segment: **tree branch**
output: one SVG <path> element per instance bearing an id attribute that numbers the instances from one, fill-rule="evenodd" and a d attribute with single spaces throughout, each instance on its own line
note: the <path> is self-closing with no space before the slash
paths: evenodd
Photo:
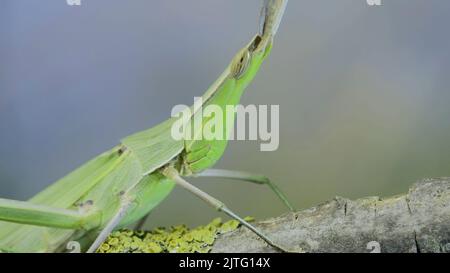
<path id="1" fill-rule="evenodd" d="M 409 252 L 450 252 L 450 178 L 440 178 L 438 179 L 426 179 L 413 185 L 407 194 L 382 199 L 378 197 L 370 197 L 359 199 L 354 201 L 339 197 L 325 203 L 312 208 L 259 222 L 254 224 L 281 245 L 291 250 L 302 250 L 306 252 Z M 276 250 L 270 247 L 245 228 L 240 227 L 237 231 L 220 235 L 213 245 L 212 252 L 275 252 Z"/>

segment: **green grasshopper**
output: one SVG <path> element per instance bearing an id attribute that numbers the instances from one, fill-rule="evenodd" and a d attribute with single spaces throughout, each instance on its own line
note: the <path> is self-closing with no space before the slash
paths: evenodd
<path id="1" fill-rule="evenodd" d="M 223 154 L 227 144 L 227 140 L 176 140 L 171 137 L 171 128 L 178 119 L 174 117 L 152 128 L 124 138 L 119 145 L 96 157 L 42 191 L 26 202 L 4 199 L 0 199 L 0 220 L 5 221 L 0 223 L 0 252 L 53 252 L 64 251 L 67 242 L 76 241 L 88 252 L 94 252 L 113 230 L 126 226 L 146 217 L 150 211 L 167 197 L 175 185 L 179 185 L 205 201 L 216 209 L 225 213 L 235 219 L 258 235 L 270 245 L 284 250 L 256 228 L 235 214 L 221 202 L 186 181 L 184 177 L 200 176 L 209 177 L 223 177 L 268 185 L 289 208 L 293 209 L 283 193 L 269 180 L 263 176 L 242 172 L 222 170 L 208 170 Z M 203 106 L 216 105 L 224 109 L 228 105 L 238 105 L 242 93 L 256 75 L 262 63 L 272 49 L 273 38 L 277 30 L 287 2 L 283 0 L 266 0 L 263 9 L 261 31 L 237 54 L 221 76 L 202 96 Z M 199 116 L 198 111 L 194 111 L 188 122 L 201 118 L 200 127 L 204 126 L 208 119 Z M 226 128 L 226 134 L 231 128 Z"/>

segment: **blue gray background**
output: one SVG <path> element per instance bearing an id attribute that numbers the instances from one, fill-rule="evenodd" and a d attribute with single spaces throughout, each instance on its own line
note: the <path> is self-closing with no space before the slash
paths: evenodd
<path id="1" fill-rule="evenodd" d="M 416 180 L 426 177 L 450 176 L 450 106 L 449 48 L 450 2 L 439 0 L 383 0 L 383 7 L 369 7 L 364 0 L 291 0 L 272 54 L 243 98 L 243 104 L 280 104 L 280 148 L 274 152 L 259 152 L 259 142 L 232 142 L 218 166 L 267 174 L 285 190 L 298 208 L 305 208 L 339 195 L 354 198 L 370 195 L 386 196 L 404 192 Z M 1 0 L 0 5 L 0 197 L 24 200 L 94 156 L 118 143 L 119 139 L 133 132 L 153 126 L 169 116 L 171 108 L 177 104 L 192 104 L 194 95 L 200 95 L 224 69 L 236 51 L 246 44 L 258 29 L 260 0 L 133 0 L 83 0 L 80 7 L 69 7 L 64 0 L 33 1 L 19 0 Z M 264 218 L 282 213 L 284 208 L 267 188 L 242 183 L 196 179 L 198 186 L 227 203 L 240 214 Z M 218 214 L 188 193 L 178 189 L 154 211 L 150 226 L 185 223 L 192 225 L 204 223 Z"/>

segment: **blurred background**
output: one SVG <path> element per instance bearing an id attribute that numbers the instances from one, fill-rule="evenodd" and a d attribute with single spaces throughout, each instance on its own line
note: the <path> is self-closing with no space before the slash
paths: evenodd
<path id="1" fill-rule="evenodd" d="M 352 198 L 374 195 L 387 196 L 405 192 L 416 180 L 427 177 L 450 176 L 450 76 L 450 35 L 450 2 L 438 0 L 384 0 L 381 7 L 369 7 L 365 0 L 295 0 L 290 2 L 272 54 L 243 98 L 242 104 L 280 104 L 280 148 L 274 152 L 259 152 L 259 142 L 232 142 L 218 167 L 266 174 L 282 188 L 298 208 L 306 208 L 330 199 L 337 195 Z M 0 197 L 26 200 L 89 159 L 117 144 L 121 137 L 152 126 L 169 117 L 172 107 L 177 104 L 192 104 L 194 96 L 202 94 L 223 70 L 237 51 L 250 40 L 258 29 L 261 0 L 151 0 L 111 0 L 81 1 L 82 6 L 68 6 L 65 0 L 36 1 L 4 0 L 0 2 Z M 250 184 L 196 178 L 195 184 L 223 201 L 243 216 L 270 217 L 284 212 L 285 208 L 267 188 Z M 149 227 L 186 223 L 190 225 L 204 224 L 219 214 L 185 191 L 176 188 L 172 195 L 154 210 Z"/>

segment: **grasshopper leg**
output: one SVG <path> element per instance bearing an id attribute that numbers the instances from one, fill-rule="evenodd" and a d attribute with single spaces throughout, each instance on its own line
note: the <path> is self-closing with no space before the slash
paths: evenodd
<path id="1" fill-rule="evenodd" d="M 223 212 L 232 218 L 238 221 L 244 226 L 253 232 L 261 238 L 268 244 L 273 247 L 283 252 L 293 252 L 288 250 L 287 250 L 275 243 L 270 238 L 265 235 L 258 229 L 240 217 L 228 208 L 225 205 L 225 204 L 196 187 L 185 180 L 180 176 L 177 170 L 172 167 L 168 167 L 161 173 L 171 179 L 175 181 L 176 184 L 182 187 L 195 195 L 204 201 L 211 206 L 218 210 Z"/>
<path id="2" fill-rule="evenodd" d="M 98 248 L 105 240 L 114 229 L 120 222 L 126 214 L 132 202 L 128 201 L 129 200 L 125 200 L 123 201 L 122 201 L 121 205 L 118 211 L 114 216 L 106 225 L 102 230 L 95 240 L 92 244 L 87 251 L 87 253 L 91 253 L 95 252 Z"/>
<path id="3" fill-rule="evenodd" d="M 278 197 L 286 206 L 291 211 L 296 211 L 292 205 L 289 201 L 284 193 L 280 190 L 278 186 L 265 176 L 251 173 L 247 172 L 230 170 L 214 169 L 209 169 L 202 172 L 197 175 L 199 177 L 208 177 L 225 178 L 244 181 L 257 184 L 263 185 L 267 185 Z"/>

